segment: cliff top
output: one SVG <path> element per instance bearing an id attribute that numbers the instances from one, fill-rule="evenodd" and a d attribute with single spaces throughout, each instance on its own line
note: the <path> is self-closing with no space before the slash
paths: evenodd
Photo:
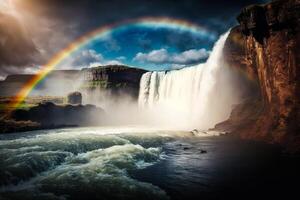
<path id="1" fill-rule="evenodd" d="M 126 66 L 127 65 L 102 65 L 104 66 L 100 66 L 89 68 L 84 68 L 81 70 L 55 70 L 50 73 L 49 76 L 56 76 L 67 75 L 65 76 L 71 75 L 69 76 L 77 75 L 82 71 L 90 70 L 94 70 L 102 69 L 107 71 L 111 71 L 115 72 L 128 70 L 132 71 L 136 71 L 145 72 L 147 71 L 142 69 Z M 1 82 L 26 82 L 30 80 L 35 74 L 11 74 L 13 75 L 9 75 Z"/>
<path id="2" fill-rule="evenodd" d="M 298 28 L 297 25 L 300 19 L 300 0 L 274 0 L 269 3 L 263 4 L 256 4 L 245 7 L 237 17 L 238 22 L 240 23 L 242 27 L 244 32 L 247 33 L 252 30 L 259 29 L 263 27 L 270 27 L 275 30 L 284 27 L 291 27 Z"/>
<path id="3" fill-rule="evenodd" d="M 147 70 L 137 68 L 124 65 L 101 65 L 103 66 L 99 66 L 90 68 L 83 68 L 82 71 L 89 70 L 100 70 L 113 71 L 115 72 L 120 71 L 124 71 L 128 70 L 133 71 L 139 71 L 146 72 Z"/>

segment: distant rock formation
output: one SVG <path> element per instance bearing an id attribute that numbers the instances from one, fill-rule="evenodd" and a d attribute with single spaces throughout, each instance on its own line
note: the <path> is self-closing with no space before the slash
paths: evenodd
<path id="1" fill-rule="evenodd" d="M 86 89 L 92 92 L 95 90 L 102 89 L 110 90 L 113 94 L 117 95 L 123 93 L 130 95 L 136 98 L 138 97 L 139 88 L 140 80 L 142 76 L 146 72 L 146 70 L 130 67 L 123 65 L 105 65 L 107 66 L 102 66 L 90 68 L 86 68 L 82 70 L 84 78 L 85 85 L 85 89 Z"/>
<path id="2" fill-rule="evenodd" d="M 100 66 L 91 68 L 84 68 L 81 70 L 55 70 L 50 73 L 35 89 L 37 89 L 37 95 L 45 95 L 58 96 L 62 94 L 49 94 L 49 92 L 56 92 L 55 88 L 61 88 L 57 91 L 63 91 L 68 92 L 76 90 L 93 92 L 96 90 L 103 89 L 110 90 L 113 94 L 117 94 L 124 93 L 136 98 L 138 98 L 139 84 L 142 74 L 146 72 L 146 70 L 134 68 L 123 65 L 108 65 L 104 66 Z M 12 96 L 16 95 L 19 90 L 29 81 L 34 77 L 34 74 L 16 74 L 7 76 L 5 80 L 0 81 L 0 96 L 5 97 Z M 75 84 L 77 88 L 73 88 Z"/>
<path id="3" fill-rule="evenodd" d="M 67 100 L 69 104 L 76 104 L 81 105 L 82 103 L 82 94 L 79 92 L 73 92 L 67 95 Z"/>
<path id="4" fill-rule="evenodd" d="M 10 118 L 16 121 L 28 121 L 35 122 L 39 123 L 42 127 L 69 126 L 82 126 L 97 125 L 101 125 L 103 119 L 105 114 L 104 110 L 93 105 L 65 105 L 63 106 L 54 104 L 50 102 L 42 103 L 37 106 L 31 108 L 27 110 L 21 109 L 16 110 L 11 113 Z"/>
<path id="5" fill-rule="evenodd" d="M 0 121 L 0 133 L 11 133 L 18 132 L 29 131 L 41 129 L 41 125 L 39 123 L 30 121 L 17 121 L 10 119 L 5 119 L 1 118 Z"/>
<path id="6" fill-rule="evenodd" d="M 253 5 L 245 8 L 237 18 L 240 24 L 232 30 L 226 43 L 225 48 L 225 52 L 228 63 L 244 73 L 254 82 L 258 84 L 259 95 L 239 106 L 234 109 L 229 120 L 218 125 L 216 127 L 220 128 L 226 126 L 233 128 L 235 132 L 245 138 L 257 139 L 269 141 L 292 147 L 300 148 L 300 68 L 299 64 L 300 60 L 300 0 L 277 0 L 263 5 Z M 231 125 L 240 123 L 239 127 Z M 245 117 L 244 122 L 240 121 Z"/>

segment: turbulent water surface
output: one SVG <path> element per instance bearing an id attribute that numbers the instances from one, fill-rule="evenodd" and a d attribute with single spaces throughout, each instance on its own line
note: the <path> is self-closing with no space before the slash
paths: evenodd
<path id="1" fill-rule="evenodd" d="M 130 127 L 124 128 L 86 128 L 64 129 L 31 132 L 22 134 L 2 135 L 0 142 L 0 196 L 4 199 L 171 199 L 179 199 L 205 197 L 211 198 L 221 194 L 234 193 L 242 191 L 239 187 L 241 181 L 246 188 L 252 188 L 254 181 L 247 182 L 251 176 L 252 180 L 257 176 L 270 184 L 281 181 L 277 179 L 282 172 L 276 171 L 281 161 L 273 157 L 270 148 L 263 148 L 259 145 L 237 142 L 221 136 L 205 136 L 208 134 L 195 134 L 188 132 L 160 131 Z M 264 171 L 266 164 L 272 165 L 276 163 L 273 167 L 277 174 L 272 180 Z M 297 164 L 291 167 L 290 171 L 297 168 Z M 262 178 L 261 174 L 267 177 Z M 252 176 L 255 172 L 256 176 Z"/>
<path id="2" fill-rule="evenodd" d="M 11 135 L 9 139 L 5 137 L 0 141 L 1 157 L 0 164 L 1 172 L 0 176 L 1 190 L 1 194 L 5 197 L 11 198 L 32 199 L 48 198 L 52 199 L 67 198 L 76 199 L 84 197 L 88 197 L 97 199 L 118 198 L 167 199 L 167 195 L 164 190 L 152 184 L 134 179 L 129 174 L 130 171 L 140 170 L 155 164 L 165 159 L 165 155 L 163 146 L 179 135 L 175 132 L 157 131 L 146 131 L 142 129 L 123 128 L 119 129 L 113 128 L 90 128 L 86 129 L 68 129 L 32 132 L 21 135 Z M 180 133 L 180 137 L 185 136 L 190 136 L 190 133 Z"/>

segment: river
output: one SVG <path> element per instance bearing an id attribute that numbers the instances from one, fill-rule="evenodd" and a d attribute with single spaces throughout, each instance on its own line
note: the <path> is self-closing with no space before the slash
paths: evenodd
<path id="1" fill-rule="evenodd" d="M 261 193 L 261 197 L 267 197 L 290 194 L 297 191 L 293 181 L 299 180 L 299 158 L 282 153 L 278 147 L 261 143 L 238 140 L 227 136 L 219 136 L 217 132 L 199 133 L 194 134 L 190 132 L 178 131 L 156 130 L 152 128 L 130 126 L 132 127 L 103 127 L 44 130 L 4 135 L 0 135 L 0 196 L 4 199 L 157 199 L 222 199 L 233 198 L 246 199 Z"/>

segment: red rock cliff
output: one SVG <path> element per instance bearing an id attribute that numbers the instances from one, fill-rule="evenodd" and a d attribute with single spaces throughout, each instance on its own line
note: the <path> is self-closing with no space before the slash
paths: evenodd
<path id="1" fill-rule="evenodd" d="M 240 134 L 243 138 L 260 139 L 287 145 L 300 147 L 300 68 L 299 64 L 300 60 L 300 36 L 299 32 L 300 8 L 300 0 L 279 0 L 263 5 L 254 5 L 244 8 L 241 13 L 237 18 L 240 25 L 234 28 L 231 32 L 225 46 L 225 52 L 228 63 L 247 74 L 248 78 L 258 83 L 260 96 L 254 100 L 247 102 L 248 106 L 239 106 L 243 111 L 235 109 L 232 113 L 231 117 L 226 123 L 241 123 L 242 116 L 238 117 L 236 115 L 241 112 L 250 116 L 252 121 L 243 122 L 243 126 L 236 126 L 235 132 Z"/>

